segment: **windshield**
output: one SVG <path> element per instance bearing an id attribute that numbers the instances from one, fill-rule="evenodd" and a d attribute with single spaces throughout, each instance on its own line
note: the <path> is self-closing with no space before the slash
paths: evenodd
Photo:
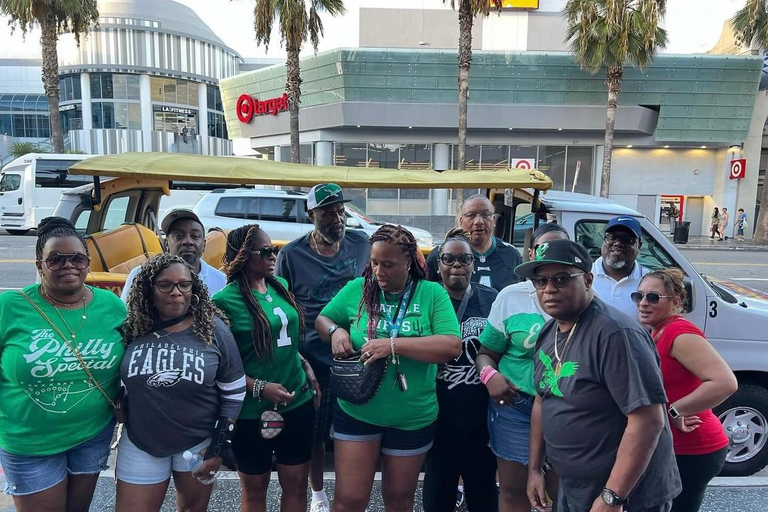
<path id="1" fill-rule="evenodd" d="M 384 225 L 384 223 L 380 221 L 373 218 L 355 206 L 350 203 L 346 203 L 346 207 L 366 222 L 372 225 Z"/>
<path id="2" fill-rule="evenodd" d="M 15 174 L 3 174 L 0 180 L 0 192 L 5 192 L 12 191 L 16 190 L 20 188 L 21 179 L 21 175 Z"/>

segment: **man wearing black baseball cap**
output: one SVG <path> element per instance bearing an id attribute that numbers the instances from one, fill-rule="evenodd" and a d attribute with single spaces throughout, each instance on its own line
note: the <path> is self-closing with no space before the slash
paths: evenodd
<path id="1" fill-rule="evenodd" d="M 516 267 L 516 273 L 532 280 L 542 309 L 553 317 L 540 331 L 535 348 L 534 385 L 537 391 L 532 413 L 528 483 L 528 494 L 532 508 L 544 512 L 546 498 L 543 470 L 544 452 L 561 479 L 557 510 L 566 512 L 575 511 L 608 512 L 622 509 L 631 512 L 668 512 L 681 487 L 664 408 L 666 401 L 656 350 L 651 336 L 635 322 L 594 296 L 590 256 L 583 246 L 569 240 L 555 240 L 538 245 L 533 260 Z"/>
<path id="2" fill-rule="evenodd" d="M 315 320 L 320 311 L 341 288 L 351 280 L 361 275 L 369 259 L 370 251 L 367 234 L 360 230 L 347 230 L 345 203 L 349 202 L 340 186 L 334 183 L 323 183 L 312 186 L 307 197 L 308 215 L 314 226 L 313 231 L 287 244 L 278 255 L 276 265 L 276 274 L 286 279 L 293 294 L 304 309 L 305 317 L 305 338 L 300 347 L 300 352 L 310 363 L 320 384 L 322 403 L 315 416 L 314 443 L 310 473 L 310 483 L 313 492 L 309 512 L 327 512 L 331 509 L 323 487 L 323 464 L 325 456 L 325 442 L 328 438 L 336 401 L 329 384 L 332 359 L 330 345 L 322 342 L 314 328 Z"/>
<path id="3" fill-rule="evenodd" d="M 594 277 L 594 290 L 603 301 L 627 314 L 633 319 L 637 319 L 637 309 L 630 297 L 631 293 L 636 291 L 642 276 L 650 271 L 636 261 L 642 246 L 642 230 L 638 220 L 630 216 L 618 216 L 609 220 L 605 231 L 604 242 L 601 248 L 601 257 L 595 261 L 592 270 Z"/>

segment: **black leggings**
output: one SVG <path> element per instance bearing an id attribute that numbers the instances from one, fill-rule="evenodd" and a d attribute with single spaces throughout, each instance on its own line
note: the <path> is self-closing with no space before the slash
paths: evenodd
<path id="1" fill-rule="evenodd" d="M 496 468 L 496 458 L 488 446 L 486 437 L 483 441 L 482 436 L 475 435 L 462 438 L 447 439 L 436 436 L 433 445 L 426 458 L 423 492 L 423 507 L 425 512 L 453 512 L 455 507 L 459 477 L 463 478 L 468 512 L 495 512 L 499 506 L 495 480 Z"/>
<path id="2" fill-rule="evenodd" d="M 708 483 L 713 478 L 720 472 L 724 464 L 727 451 L 727 447 L 717 451 L 702 455 L 675 455 L 682 484 L 682 492 L 674 499 L 672 512 L 698 512 L 703 500 Z"/>

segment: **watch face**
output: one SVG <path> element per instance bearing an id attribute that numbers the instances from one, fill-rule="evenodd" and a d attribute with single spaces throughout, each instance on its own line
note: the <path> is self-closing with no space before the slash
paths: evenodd
<path id="1" fill-rule="evenodd" d="M 610 506 L 614 506 L 615 504 L 615 497 L 614 493 L 607 489 L 604 489 L 601 494 L 601 496 L 604 502 Z"/>

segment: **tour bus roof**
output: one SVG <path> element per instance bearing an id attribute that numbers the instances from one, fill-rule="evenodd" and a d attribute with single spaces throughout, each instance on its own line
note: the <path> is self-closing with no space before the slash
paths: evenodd
<path id="1" fill-rule="evenodd" d="M 242 185 L 258 184 L 297 187 L 309 187 L 321 182 L 331 182 L 350 188 L 452 189 L 457 188 L 524 188 L 547 190 L 552 187 L 552 180 L 540 171 L 524 169 L 510 169 L 479 171 L 447 171 L 380 169 L 333 166 L 318 166 L 275 162 L 264 159 L 148 152 L 98 156 L 83 160 L 70 167 L 69 172 L 78 175 L 91 175 L 140 179 L 158 179 Z"/>

